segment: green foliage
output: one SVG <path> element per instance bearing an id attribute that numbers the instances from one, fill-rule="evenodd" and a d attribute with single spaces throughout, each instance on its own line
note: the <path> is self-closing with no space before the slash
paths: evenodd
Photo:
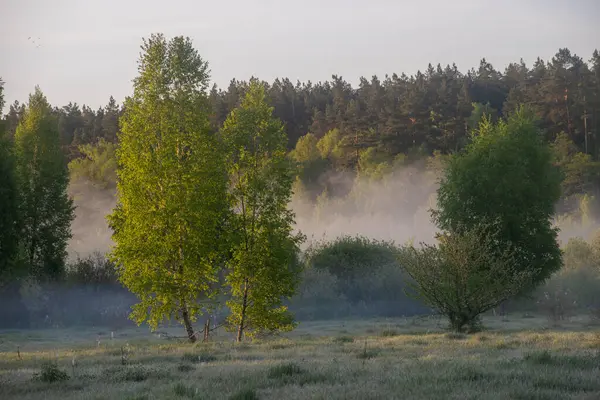
<path id="1" fill-rule="evenodd" d="M 298 245 L 303 239 L 302 235 L 293 233 L 294 214 L 288 209 L 293 181 L 293 171 L 286 156 L 286 138 L 281 122 L 272 116 L 273 109 L 266 104 L 263 85 L 253 81 L 240 107 L 233 111 L 225 121 L 221 134 L 229 151 L 228 168 L 231 184 L 231 199 L 234 212 L 231 230 L 234 234 L 231 241 L 231 257 L 228 263 L 227 284 L 231 289 L 231 298 L 227 303 L 231 310 L 228 320 L 232 326 L 238 326 L 238 342 L 245 332 L 250 337 L 263 331 L 286 330 L 293 328 L 293 318 L 282 303 L 283 299 L 293 295 L 299 282 L 300 266 L 297 260 Z"/>
<path id="2" fill-rule="evenodd" d="M 340 145 L 340 142 L 342 137 L 339 129 L 333 129 L 329 131 L 318 141 L 317 146 L 322 158 L 326 159 L 331 158 L 335 160 L 341 158 L 343 151 Z"/>
<path id="3" fill-rule="evenodd" d="M 294 150 L 290 152 L 290 156 L 297 162 L 301 163 L 308 162 L 312 162 L 317 160 L 321 158 L 321 154 L 318 149 L 317 144 L 319 141 L 313 134 L 309 133 L 298 139 Z"/>
<path id="4" fill-rule="evenodd" d="M 397 261 L 395 257 L 396 249 L 395 245 L 391 242 L 381 241 L 360 236 L 341 236 L 332 241 L 323 240 L 312 243 L 305 252 L 307 264 L 316 269 L 328 271 L 339 279 L 352 279 L 358 276 L 362 276 L 382 265 L 389 264 L 393 264 L 397 265 Z"/>
<path id="5" fill-rule="evenodd" d="M 491 107 L 489 103 L 484 104 L 478 103 L 473 103 L 472 105 L 473 109 L 470 116 L 467 121 L 467 124 L 471 130 L 476 130 L 479 126 L 481 122 L 485 120 L 490 121 L 497 119 L 497 111 Z"/>
<path id="6" fill-rule="evenodd" d="M 321 174 L 328 168 L 328 161 L 322 157 L 317 145 L 319 140 L 313 135 L 309 133 L 299 138 L 294 150 L 290 152 L 289 156 L 295 161 L 298 167 L 298 179 L 304 190 L 310 190 L 315 191 L 320 189 Z"/>
<path id="7" fill-rule="evenodd" d="M 379 152 L 373 147 L 369 147 L 369 148 L 360 152 L 358 163 L 359 169 L 359 176 L 377 180 L 381 180 L 392 171 L 392 164 L 388 161 L 388 156 Z"/>
<path id="8" fill-rule="evenodd" d="M 47 362 L 42 365 L 40 374 L 34 374 L 34 379 L 37 379 L 43 382 L 48 383 L 60 382 L 68 380 L 69 378 L 68 374 L 64 371 L 59 368 L 56 362 Z"/>
<path id="9" fill-rule="evenodd" d="M 227 211 L 226 192 L 227 185 L 222 148 L 216 137 L 210 131 L 206 90 L 208 83 L 208 67 L 187 38 L 176 37 L 168 42 L 162 35 L 152 35 L 150 39 L 144 40 L 139 66 L 139 73 L 134 82 L 134 95 L 126 100 L 125 111 L 121 119 L 122 131 L 119 137 L 120 145 L 117 151 L 118 203 L 109 220 L 115 244 L 111 257 L 119 267 L 120 280 L 141 300 L 134 308 L 131 318 L 139 324 L 146 321 L 155 329 L 161 321 L 174 317 L 184 324 L 190 340 L 195 340 L 192 324 L 200 310 L 199 298 L 212 298 L 215 294 L 223 221 Z"/>
<path id="10" fill-rule="evenodd" d="M 520 292 L 526 287 L 537 271 L 528 269 L 519 269 L 517 251 L 508 245 L 499 253 L 497 246 L 496 234 L 497 226 L 478 225 L 469 230 L 442 234 L 438 237 L 439 241 L 437 246 L 423 244 L 420 249 L 409 245 L 399 253 L 399 260 L 406 271 L 414 281 L 410 283 L 411 293 L 449 319 L 451 330 L 458 332 L 479 330 L 479 316 Z"/>
<path id="11" fill-rule="evenodd" d="M 18 277 L 20 272 L 18 266 L 19 242 L 19 215 L 18 211 L 19 201 L 17 185 L 15 175 L 15 166 L 12 142 L 0 133 L 0 289 L 7 283 Z"/>
<path id="12" fill-rule="evenodd" d="M 117 167 L 116 160 L 116 151 L 117 145 L 102 138 L 95 144 L 84 144 L 77 147 L 82 157 L 72 160 L 69 164 L 69 170 L 73 180 L 84 178 L 98 185 L 103 188 L 111 187 L 116 184 L 116 171 Z"/>
<path id="13" fill-rule="evenodd" d="M 60 139 L 56 128 L 57 124 L 51 108 L 41 90 L 37 86 L 35 92 L 29 97 L 29 103 L 24 116 L 20 122 L 15 135 L 15 150 L 17 165 L 16 172 L 20 198 L 21 233 L 20 238 L 23 261 L 30 269 L 32 276 L 41 279 L 56 279 L 62 275 L 67 254 L 66 249 L 67 243 L 71 236 L 70 225 L 74 217 L 73 201 L 68 197 L 67 190 L 69 179 L 67 167 L 60 146 Z"/>
<path id="14" fill-rule="evenodd" d="M 67 264 L 65 280 L 67 284 L 76 285 L 98 286 L 109 285 L 118 285 L 118 277 L 115 265 L 102 254 L 97 251 L 85 257 L 79 257 L 74 261 Z"/>
<path id="15" fill-rule="evenodd" d="M 600 163 L 593 161 L 592 156 L 578 151 L 577 147 L 566 133 L 561 132 L 556 138 L 553 144 L 556 165 L 560 167 L 564 175 L 561 186 L 563 196 L 567 198 L 576 194 L 586 193 L 592 190 L 600 172 Z"/>
<path id="16" fill-rule="evenodd" d="M 554 207 L 560 195 L 560 171 L 552 164 L 553 156 L 549 146 L 545 145 L 532 119 L 524 108 L 507 119 L 494 124 L 484 119 L 473 137 L 473 141 L 465 150 L 450 159 L 438 190 L 438 210 L 433 213 L 434 220 L 441 229 L 451 232 L 463 233 L 480 224 L 495 224 L 500 228 L 496 233 L 496 253 L 502 254 L 507 247 L 513 248 L 516 265 L 524 271 L 535 271 L 534 275 L 526 273 L 532 280 L 526 290 L 547 278 L 561 267 L 561 254 L 556 240 L 557 232 L 552 226 L 551 219 L 554 213 Z"/>
<path id="17" fill-rule="evenodd" d="M 385 300 L 389 301 L 398 300 L 405 282 L 405 277 L 398 263 L 396 256 L 397 248 L 393 243 L 359 236 L 341 236 L 332 241 L 323 240 L 312 243 L 305 252 L 306 270 L 325 271 L 333 276 L 336 280 L 324 279 L 329 285 L 324 288 L 326 292 L 341 295 L 352 303 L 363 301 Z M 320 276 L 319 281 L 325 278 Z"/>

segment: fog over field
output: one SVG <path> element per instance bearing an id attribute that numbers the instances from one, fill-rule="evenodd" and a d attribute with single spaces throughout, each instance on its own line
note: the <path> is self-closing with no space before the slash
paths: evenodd
<path id="1" fill-rule="evenodd" d="M 436 228 L 431 221 L 429 210 L 435 206 L 435 185 L 430 172 L 418 166 L 409 166 L 396 170 L 380 181 L 356 180 L 347 173 L 328 173 L 321 177 L 326 180 L 333 194 L 351 192 L 342 198 L 334 198 L 318 205 L 298 195 L 294 196 L 290 205 L 296 215 L 296 227 L 307 236 L 305 246 L 313 240 L 330 239 L 345 235 L 354 236 L 358 235 L 380 240 L 393 241 L 401 245 L 412 239 L 415 243 L 433 241 Z M 69 190 L 74 199 L 76 207 L 76 217 L 72 225 L 73 237 L 69 243 L 68 251 L 71 258 L 82 257 L 97 251 L 104 253 L 109 251 L 111 244 L 111 231 L 108 226 L 106 218 L 116 204 L 116 193 L 114 189 L 104 189 L 79 179 L 71 185 Z"/>

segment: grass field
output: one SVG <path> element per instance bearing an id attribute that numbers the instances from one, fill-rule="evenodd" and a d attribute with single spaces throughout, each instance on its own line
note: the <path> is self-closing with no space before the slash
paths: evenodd
<path id="1" fill-rule="evenodd" d="M 219 332 L 210 343 L 191 345 L 180 340 L 160 338 L 143 327 L 115 332 L 111 340 L 111 330 L 74 330 L 0 331 L 0 399 L 279 399 L 600 399 L 600 330 L 590 325 L 585 317 L 575 318 L 559 327 L 548 328 L 547 320 L 514 315 L 504 319 L 491 316 L 483 320 L 488 330 L 471 336 L 447 334 L 438 318 L 388 319 L 302 323 L 294 332 L 276 338 L 237 345 L 224 332 Z M 42 365 L 53 361 L 65 374 L 51 370 L 40 376 Z M 180 327 L 163 330 L 181 336 L 183 331 Z"/>

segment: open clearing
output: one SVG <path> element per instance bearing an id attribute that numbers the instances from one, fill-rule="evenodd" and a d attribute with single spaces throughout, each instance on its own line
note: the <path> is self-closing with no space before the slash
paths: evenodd
<path id="1" fill-rule="evenodd" d="M 484 319 L 487 331 L 469 336 L 444 333 L 442 320 L 435 318 L 381 319 L 301 323 L 294 332 L 277 337 L 237 345 L 224 331 L 214 335 L 210 343 L 192 345 L 178 339 L 166 339 L 150 332 L 144 327 L 115 331 L 111 340 L 111 329 L 0 331 L 0 399 L 15 399 L 296 399 L 600 399 L 600 330 L 590 325 L 587 317 L 575 318 L 551 329 L 545 319 L 511 315 L 504 319 L 490 316 Z M 48 383 L 37 377 L 44 363 L 54 360 L 69 379 Z M 183 328 L 160 330 L 175 335 L 182 335 Z"/>

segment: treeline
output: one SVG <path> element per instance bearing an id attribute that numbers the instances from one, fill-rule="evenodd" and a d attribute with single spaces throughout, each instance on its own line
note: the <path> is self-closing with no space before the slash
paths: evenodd
<path id="1" fill-rule="evenodd" d="M 261 83 L 265 89 L 267 103 L 274 108 L 273 115 L 283 122 L 287 139 L 287 149 L 303 167 L 295 192 L 305 191 L 312 203 L 321 195 L 328 197 L 347 196 L 349 187 L 334 187 L 318 178 L 331 171 L 349 172 L 351 177 L 358 175 L 380 177 L 396 167 L 435 155 L 448 155 L 463 148 L 483 114 L 495 120 L 508 115 L 522 103 L 535 111 L 537 123 L 547 142 L 553 143 L 558 152 L 556 163 L 561 165 L 568 176 L 563 183 L 563 199 L 559 205 L 559 213 L 579 212 L 582 193 L 593 196 L 591 203 L 595 208 L 598 195 L 600 136 L 600 54 L 596 49 L 588 61 L 566 49 L 560 49 L 550 61 L 538 59 L 529 67 L 522 61 L 509 64 L 502 72 L 483 59 L 477 68 L 462 73 L 455 65 L 431 66 L 412 76 L 394 74 L 383 79 L 374 76 L 369 80 L 362 77 L 357 88 L 337 75 L 327 82 L 292 82 L 287 78 Z M 119 119 L 126 110 L 111 97 L 107 105 L 96 110 L 74 103 L 51 109 L 57 121 L 61 145 L 67 161 L 80 160 L 73 168 L 74 175 L 86 177 L 105 186 L 114 186 L 116 180 L 113 144 L 118 140 Z M 241 101 L 249 87 L 249 82 L 233 79 L 225 90 L 214 85 L 208 92 L 209 122 L 214 133 L 222 127 L 226 117 Z M 9 135 L 13 135 L 26 106 L 16 102 L 10 106 L 4 122 Z"/>
<path id="2" fill-rule="evenodd" d="M 271 83 L 263 82 L 268 102 L 274 109 L 274 115 L 283 122 L 286 130 L 288 150 L 294 149 L 299 138 L 309 132 L 320 138 L 336 127 L 351 147 L 375 147 L 393 158 L 397 154 L 409 152 L 413 148 L 423 147 L 428 153 L 438 150 L 445 154 L 458 150 L 464 145 L 469 130 L 473 128 L 473 103 L 480 104 L 476 114 L 485 111 L 496 117 L 509 115 L 520 104 L 526 104 L 534 108 L 548 141 L 553 141 L 559 133 L 564 132 L 580 152 L 591 155 L 594 160 L 598 159 L 600 147 L 600 54 L 596 49 L 588 62 L 565 48 L 559 50 L 551 60 L 545 61 L 539 58 L 529 67 L 522 61 L 509 64 L 503 70 L 498 70 L 483 58 L 477 68 L 461 73 L 455 65 L 431 65 L 412 76 L 392 74 L 383 78 L 361 78 L 358 87 L 354 87 L 338 75 L 325 82 L 293 82 L 286 78 L 278 79 Z M 57 117 L 60 140 L 70 158 L 78 155 L 77 145 L 95 142 L 101 138 L 111 142 L 117 141 L 118 119 L 124 110 L 111 96 L 107 105 L 96 110 L 74 102 L 62 107 L 54 107 L 53 112 Z M 211 113 L 210 120 L 214 130 L 219 130 L 229 113 L 239 104 L 249 86 L 249 82 L 233 79 L 226 89 L 213 86 L 209 94 Z M 25 104 L 17 102 L 11 104 L 5 118 L 8 132 L 13 134 L 25 109 Z M 356 165 L 358 161 L 349 151 L 347 165 Z"/>

